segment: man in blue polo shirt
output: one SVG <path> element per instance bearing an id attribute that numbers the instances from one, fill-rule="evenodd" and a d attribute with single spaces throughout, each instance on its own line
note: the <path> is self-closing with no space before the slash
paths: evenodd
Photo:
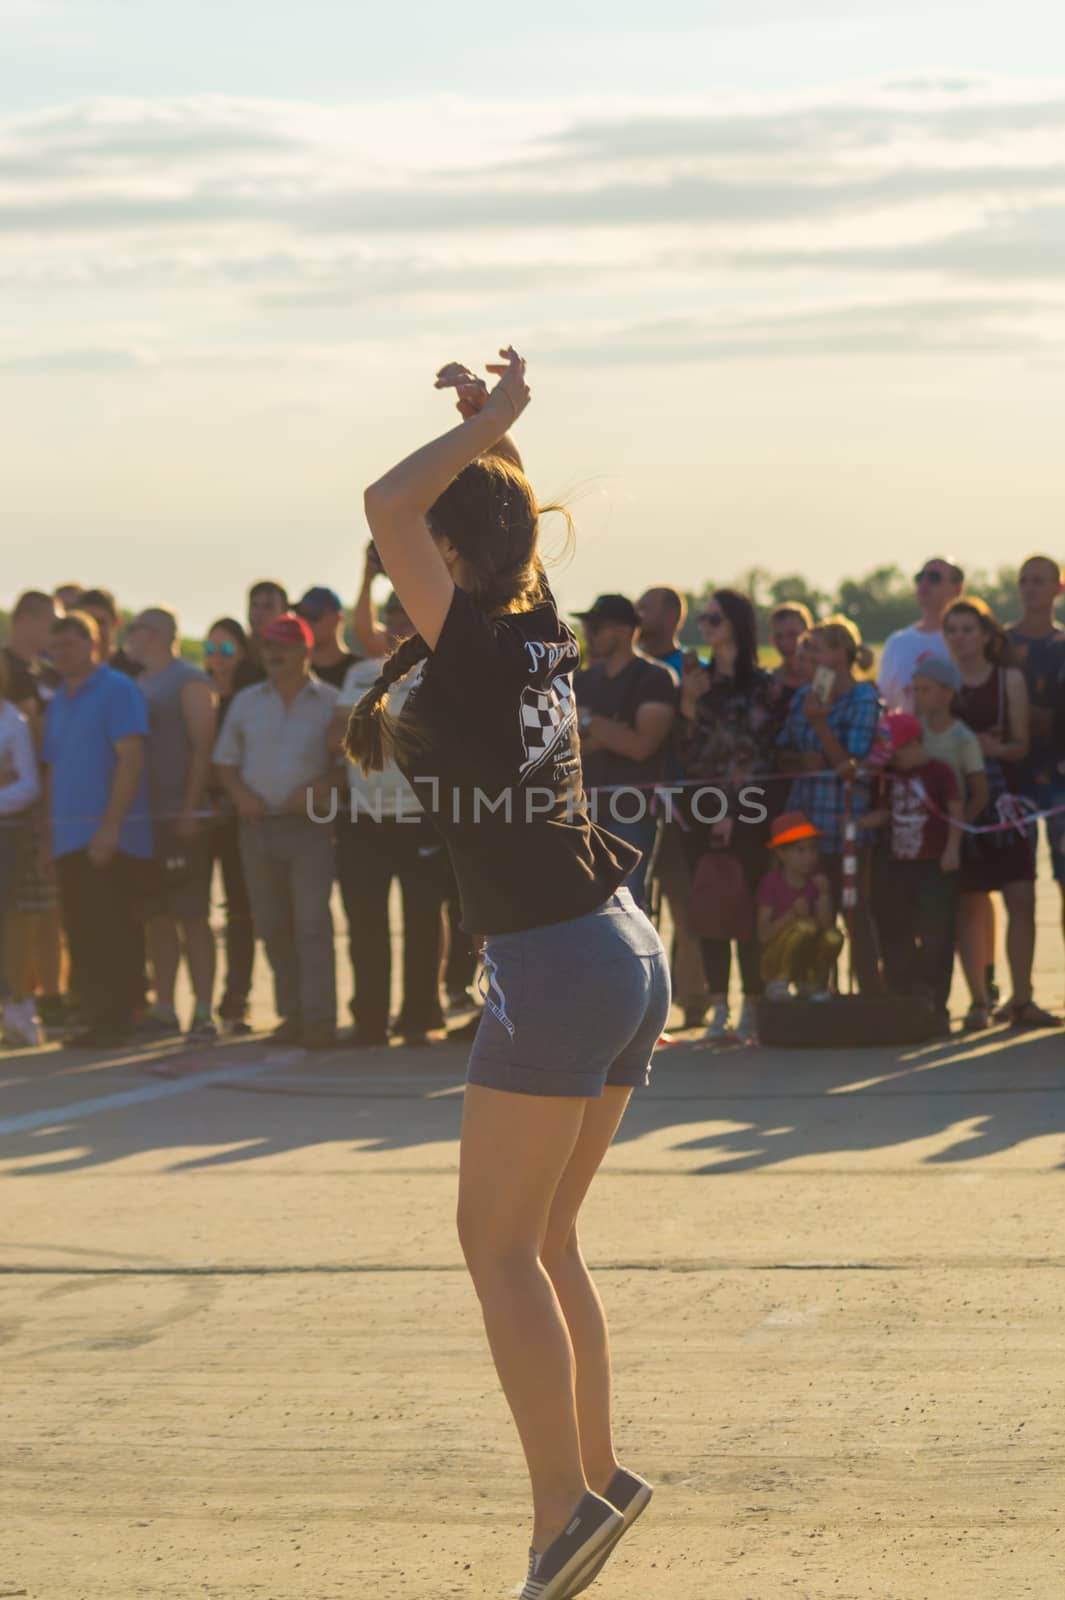
<path id="1" fill-rule="evenodd" d="M 139 863 L 151 855 L 152 839 L 144 765 L 148 721 L 145 699 L 134 681 L 94 658 L 100 638 L 93 617 L 75 612 L 56 620 L 50 635 L 51 658 L 62 682 L 48 705 L 41 755 L 50 772 L 50 821 L 64 923 L 88 1028 L 69 1042 L 88 1049 L 121 1045 L 141 992 L 141 943 L 139 933 Z"/>

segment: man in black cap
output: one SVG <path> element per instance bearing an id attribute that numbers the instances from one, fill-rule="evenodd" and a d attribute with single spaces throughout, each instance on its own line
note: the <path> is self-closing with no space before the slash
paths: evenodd
<path id="1" fill-rule="evenodd" d="M 343 606 L 339 595 L 328 586 L 316 585 L 308 589 L 294 610 L 310 627 L 314 642 L 311 657 L 311 667 L 317 677 L 338 689 L 342 687 L 349 669 L 358 658 L 346 650 L 343 634 Z"/>
<path id="2" fill-rule="evenodd" d="M 590 610 L 576 613 L 584 628 L 589 665 L 574 676 L 574 694 L 580 730 L 584 784 L 600 826 L 643 851 L 643 859 L 627 881 L 634 897 L 642 906 L 647 875 L 657 837 L 658 817 L 651 804 L 654 784 L 663 779 L 666 745 L 675 716 L 679 684 L 673 671 L 638 652 L 632 643 L 640 620 L 633 602 L 619 594 L 599 596 Z"/>

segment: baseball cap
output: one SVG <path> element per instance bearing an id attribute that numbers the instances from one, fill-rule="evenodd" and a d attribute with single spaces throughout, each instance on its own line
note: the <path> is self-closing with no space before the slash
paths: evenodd
<path id="1" fill-rule="evenodd" d="M 343 611 L 343 604 L 337 593 L 328 586 L 316 585 L 308 589 L 294 608 L 297 614 L 303 615 L 305 611 L 313 612 L 319 615 L 327 611 Z"/>
<path id="2" fill-rule="evenodd" d="M 910 743 L 923 738 L 924 730 L 920 720 L 913 714 L 906 712 L 890 712 L 882 719 L 881 726 L 886 734 L 892 750 L 897 750 Z"/>
<path id="3" fill-rule="evenodd" d="M 821 837 L 821 833 L 800 810 L 783 813 L 774 819 L 771 826 L 770 849 L 808 839 Z"/>
<path id="4" fill-rule="evenodd" d="M 618 594 L 599 595 L 589 610 L 570 613 L 581 621 L 603 621 L 614 622 L 630 626 L 635 629 L 639 627 L 639 616 L 633 603 L 625 596 Z"/>
<path id="5" fill-rule="evenodd" d="M 919 661 L 913 670 L 912 679 L 921 677 L 951 689 L 956 692 L 960 690 L 962 681 L 960 671 L 952 659 L 931 655 L 926 659 Z"/>
<path id="6" fill-rule="evenodd" d="M 264 629 L 262 635 L 262 640 L 302 646 L 308 650 L 313 649 L 314 640 L 310 629 L 304 619 L 292 612 L 286 612 L 271 620 Z"/>

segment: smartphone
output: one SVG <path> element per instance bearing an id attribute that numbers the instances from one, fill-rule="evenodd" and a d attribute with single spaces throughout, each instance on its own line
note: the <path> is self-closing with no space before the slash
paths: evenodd
<path id="1" fill-rule="evenodd" d="M 828 705 L 834 684 L 834 674 L 831 668 L 824 666 L 819 666 L 813 674 L 812 683 L 813 692 L 818 696 L 822 703 Z"/>

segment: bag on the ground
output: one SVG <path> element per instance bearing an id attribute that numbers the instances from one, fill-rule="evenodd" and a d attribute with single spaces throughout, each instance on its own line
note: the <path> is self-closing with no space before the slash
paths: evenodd
<path id="1" fill-rule="evenodd" d="M 820 1001 L 798 998 L 786 1000 L 759 999 L 756 1003 L 758 1038 L 763 1045 L 771 1047 L 818 1048 L 852 1048 L 905 1045 L 925 1042 L 934 1036 L 935 1014 L 931 1001 L 923 996 L 877 996 L 843 995 Z"/>

